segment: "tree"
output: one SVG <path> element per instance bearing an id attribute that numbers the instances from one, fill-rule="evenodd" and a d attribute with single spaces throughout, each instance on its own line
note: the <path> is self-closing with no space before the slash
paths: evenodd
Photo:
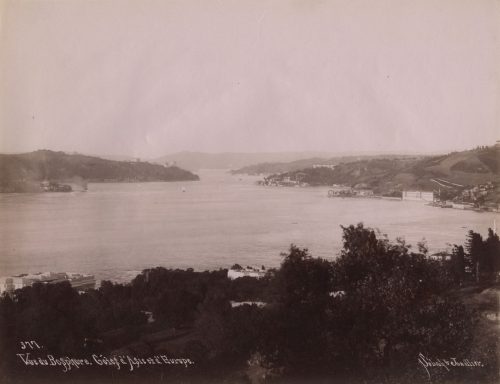
<path id="1" fill-rule="evenodd" d="M 233 270 L 240 271 L 243 269 L 241 265 L 236 263 L 237 264 L 235 264 L 229 269 Z"/>
<path id="2" fill-rule="evenodd" d="M 176 290 L 172 289 L 164 291 L 156 302 L 153 308 L 157 321 L 164 322 L 171 327 L 177 327 L 186 324 L 190 324 L 194 320 L 198 303 L 197 297 L 193 294 L 185 289 Z"/>
<path id="3" fill-rule="evenodd" d="M 0 380 L 7 382 L 10 372 L 15 365 L 15 359 L 16 357 L 13 351 L 17 350 L 18 346 L 17 332 L 16 315 L 16 305 L 10 296 L 4 293 L 3 295 L 0 295 L 0 356 L 2 357 L 0 360 Z"/>
<path id="4" fill-rule="evenodd" d="M 330 327 L 332 338 L 335 342 L 330 352 L 339 363 L 338 369 L 350 369 L 354 372 L 365 372 L 371 375 L 385 371 L 397 372 L 414 363 L 414 357 L 418 355 L 418 351 L 443 351 L 462 356 L 466 353 L 472 330 L 472 318 L 461 303 L 443 295 L 451 283 L 444 269 L 439 263 L 429 260 L 424 254 L 411 252 L 409 247 L 402 240 L 393 244 L 384 239 L 377 239 L 374 231 L 359 224 L 355 226 L 343 227 L 344 235 L 344 246 L 340 257 L 333 262 L 335 291 L 343 290 L 345 294 L 334 298 L 332 321 Z"/>
<path id="5" fill-rule="evenodd" d="M 332 284 L 331 264 L 327 261 L 319 258 L 313 258 L 309 255 L 308 250 L 291 245 L 288 254 L 283 254 L 284 259 L 274 281 L 273 292 L 274 301 L 270 307 L 264 311 L 261 351 L 269 364 L 284 367 L 289 374 L 297 374 L 316 371 L 324 367 L 327 359 L 327 324 Z"/>
<path id="6" fill-rule="evenodd" d="M 486 240 L 484 245 L 485 249 L 485 271 L 489 272 L 490 278 L 497 276 L 500 270 L 500 239 L 498 235 L 490 227 L 488 230 L 488 236 Z"/>
<path id="7" fill-rule="evenodd" d="M 473 267 L 473 272 L 477 282 L 490 281 L 494 280 L 496 274 L 500 269 L 500 241 L 498 236 L 490 227 L 488 230 L 488 236 L 484 241 L 480 234 L 470 230 L 468 234 L 465 246 Z"/>
<path id="8" fill-rule="evenodd" d="M 70 285 L 68 281 L 55 284 L 48 284 L 36 283 L 31 286 L 15 291 L 14 296 L 16 326 L 15 330 L 18 340 L 36 340 L 54 354 L 73 354 L 81 352 L 83 347 L 84 333 L 85 326 L 80 315 L 80 298 L 77 292 Z"/>
<path id="9" fill-rule="evenodd" d="M 480 268 L 484 260 L 484 249 L 482 236 L 480 234 L 470 230 L 467 236 L 465 248 L 467 252 L 471 265 L 473 275 L 476 279 L 476 283 L 480 281 Z"/>
<path id="10" fill-rule="evenodd" d="M 451 273 L 455 283 L 461 285 L 465 278 L 465 273 L 466 257 L 465 252 L 463 246 L 454 245 L 451 256 L 450 267 Z"/>
<path id="11" fill-rule="evenodd" d="M 225 355 L 229 349 L 228 340 L 228 331 L 226 327 L 227 320 L 231 312 L 231 307 L 225 290 L 220 287 L 211 287 L 207 293 L 203 302 L 198 307 L 198 315 L 195 323 L 197 328 L 203 336 L 203 341 L 206 348 L 210 351 L 209 358 L 217 358 Z"/>

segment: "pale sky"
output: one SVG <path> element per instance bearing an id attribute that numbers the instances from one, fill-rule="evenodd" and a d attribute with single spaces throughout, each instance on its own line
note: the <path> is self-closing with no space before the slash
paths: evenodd
<path id="1" fill-rule="evenodd" d="M 215 152 L 224 151 L 241 152 L 316 150 L 333 152 L 390 151 L 432 152 L 493 144 L 500 136 L 500 0 L 431 0 L 259 1 L 255 0 L 111 1 L 0 1 L 0 152 L 24 152 L 43 148 L 97 154 L 155 157 L 183 150 Z"/>

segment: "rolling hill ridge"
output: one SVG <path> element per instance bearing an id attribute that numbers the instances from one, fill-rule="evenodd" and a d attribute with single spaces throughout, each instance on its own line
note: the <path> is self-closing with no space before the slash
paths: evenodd
<path id="1" fill-rule="evenodd" d="M 499 163 L 500 159 L 500 147 L 498 146 L 483 147 L 471 150 L 451 153 L 439 156 L 431 156 L 420 158 L 381 158 L 339 163 L 332 169 L 326 167 L 308 168 L 273 175 L 269 177 L 278 180 L 299 180 L 310 185 L 322 185 L 343 184 L 353 186 L 360 185 L 364 187 L 373 189 L 376 193 L 388 193 L 405 189 L 413 189 L 433 191 L 439 188 L 439 179 L 460 186 L 471 186 L 489 182 L 500 183 Z"/>
<path id="2" fill-rule="evenodd" d="M 79 180 L 84 180 L 90 182 L 136 182 L 159 181 L 186 181 L 199 180 L 198 176 L 190 172 L 175 166 L 168 167 L 146 162 L 133 162 L 106 160 L 97 157 L 46 150 L 40 150 L 29 153 L 19 154 L 0 154 L 0 192 L 34 192 L 40 190 L 41 181 L 60 182 Z"/>

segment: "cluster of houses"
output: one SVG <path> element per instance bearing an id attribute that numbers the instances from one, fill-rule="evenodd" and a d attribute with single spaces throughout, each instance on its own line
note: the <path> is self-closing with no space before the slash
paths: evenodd
<path id="1" fill-rule="evenodd" d="M 50 182 L 45 180 L 40 183 L 40 187 L 42 191 L 47 192 L 72 192 L 72 188 L 71 185 L 61 184 L 52 181 Z"/>
<path id="2" fill-rule="evenodd" d="M 481 184 L 462 190 L 457 199 L 460 199 L 461 201 L 474 203 L 486 197 L 489 193 L 495 189 L 495 184 L 491 181 L 485 184 Z"/>
<path id="3" fill-rule="evenodd" d="M 363 184 L 359 184 L 353 187 L 344 185 L 340 185 L 334 184 L 328 192 L 328 197 L 367 197 L 427 202 L 429 205 L 444 208 L 450 208 L 466 210 L 487 211 L 500 212 L 499 205 L 493 202 L 485 202 L 485 198 L 496 188 L 496 184 L 491 181 L 487 183 L 478 185 L 468 188 L 467 187 L 458 192 L 456 197 L 452 199 L 443 199 L 440 192 L 413 190 L 403 190 L 400 197 L 388 197 L 375 195 L 373 190 L 369 189 Z"/>
<path id="4" fill-rule="evenodd" d="M 363 184 L 359 184 L 354 187 L 347 186 L 343 185 L 334 184 L 328 192 L 328 197 L 370 197 L 374 196 L 374 191 L 365 187 L 367 186 Z"/>
<path id="5" fill-rule="evenodd" d="M 22 274 L 5 277 L 0 277 L 0 294 L 5 292 L 10 294 L 11 293 L 18 289 L 31 286 L 35 283 L 49 284 L 53 284 L 65 281 L 69 282 L 73 288 L 79 291 L 83 291 L 89 289 L 94 289 L 96 285 L 96 280 L 94 275 L 89 275 L 76 273 L 56 272 L 38 272 L 40 273 L 28 274 Z"/>
<path id="6" fill-rule="evenodd" d="M 499 212 L 499 204 L 493 201 L 488 201 L 488 195 L 496 190 L 496 184 L 490 180 L 489 182 L 469 187 L 460 186 L 463 188 L 458 188 L 454 190 L 455 197 L 445 200 L 440 197 L 441 193 L 438 193 L 437 196 L 432 205 L 447 208 L 451 208 L 467 210 L 488 211 Z"/>
<path id="7" fill-rule="evenodd" d="M 287 176 L 280 179 L 272 177 L 268 177 L 261 181 L 257 182 L 257 184 L 265 186 L 291 187 L 306 187 L 310 184 L 301 181 L 301 175 L 299 172 L 294 180 L 291 177 Z"/>
<path id="8" fill-rule="evenodd" d="M 429 205 L 444 208 L 452 208 L 465 210 L 488 211 L 500 212 L 500 208 L 498 204 L 488 200 L 489 195 L 495 191 L 497 184 L 491 181 L 470 187 L 435 178 L 430 181 L 436 183 L 440 190 L 432 191 L 412 190 L 394 191 L 388 195 L 375 195 L 374 191 L 368 187 L 366 183 L 360 183 L 353 186 L 346 185 L 334 184 L 328 192 L 328 197 L 356 197 L 390 199 L 427 202 Z M 305 177 L 304 173 L 298 172 L 293 177 L 287 176 L 281 178 L 274 176 L 270 176 L 259 182 L 260 185 L 285 187 L 306 187 L 310 185 L 302 181 Z M 315 164 L 313 168 L 327 167 L 334 169 L 334 165 Z M 443 196 L 442 190 L 446 191 L 445 196 Z"/>

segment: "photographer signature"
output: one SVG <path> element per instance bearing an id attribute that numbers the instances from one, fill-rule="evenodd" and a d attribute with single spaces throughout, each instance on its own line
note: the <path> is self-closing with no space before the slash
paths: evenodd
<path id="1" fill-rule="evenodd" d="M 485 366 L 481 361 L 465 359 L 458 359 L 454 357 L 446 358 L 430 358 L 420 353 L 418 357 L 418 362 L 426 371 L 430 380 L 431 376 L 429 369 L 435 367 L 444 369 L 449 372 L 451 369 L 461 367 L 476 368 L 480 368 Z"/>

